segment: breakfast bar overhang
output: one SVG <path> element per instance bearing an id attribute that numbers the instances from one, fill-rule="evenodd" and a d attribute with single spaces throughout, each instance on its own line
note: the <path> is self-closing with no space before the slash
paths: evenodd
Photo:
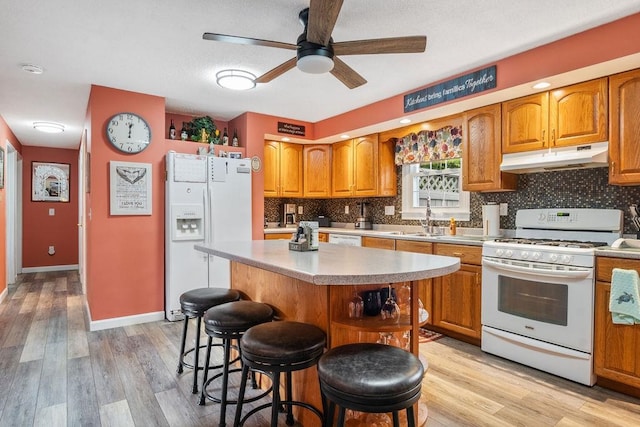
<path id="1" fill-rule="evenodd" d="M 427 286 L 428 279 L 452 273 L 460 268 L 460 258 L 363 247 L 355 247 L 321 243 L 317 251 L 298 252 L 289 250 L 288 242 L 284 240 L 256 240 L 240 242 L 221 242 L 210 245 L 195 245 L 196 250 L 230 260 L 231 264 L 231 287 L 240 291 L 246 298 L 268 304 L 273 307 L 279 320 L 292 320 L 313 324 L 326 331 L 328 348 L 354 342 L 376 342 L 380 332 L 408 334 L 410 338 L 408 349 L 418 356 L 419 310 L 419 286 Z M 347 304 L 354 294 L 388 285 L 397 288 L 407 284 L 411 291 L 410 314 L 401 317 L 399 323 L 391 323 L 378 316 L 366 316 L 360 319 L 348 318 Z M 309 369 L 294 373 L 294 393 L 297 399 L 321 406 L 316 369 Z M 305 413 L 300 413 L 300 419 L 306 426 Z"/>

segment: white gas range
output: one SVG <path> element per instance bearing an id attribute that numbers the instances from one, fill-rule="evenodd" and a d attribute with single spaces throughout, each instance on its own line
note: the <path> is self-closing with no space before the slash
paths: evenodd
<path id="1" fill-rule="evenodd" d="M 482 349 L 487 352 L 588 385 L 593 385 L 595 381 L 593 370 L 593 338 L 595 271 L 595 247 L 611 244 L 622 235 L 623 211 L 606 209 L 528 209 L 518 211 L 516 217 L 516 237 L 485 242 L 483 246 L 482 291 Z"/>

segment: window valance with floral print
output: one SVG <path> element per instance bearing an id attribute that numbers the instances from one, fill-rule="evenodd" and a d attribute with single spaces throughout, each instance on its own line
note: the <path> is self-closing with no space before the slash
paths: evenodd
<path id="1" fill-rule="evenodd" d="M 411 133 L 396 141 L 395 158 L 395 164 L 400 165 L 458 158 L 462 157 L 462 126 L 447 126 L 437 130 L 425 130 L 418 133 Z"/>

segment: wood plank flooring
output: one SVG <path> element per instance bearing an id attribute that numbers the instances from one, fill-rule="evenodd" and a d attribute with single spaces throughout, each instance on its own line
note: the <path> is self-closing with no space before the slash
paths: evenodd
<path id="1" fill-rule="evenodd" d="M 81 288 L 76 271 L 22 274 L 17 284 L 9 288 L 8 297 L 0 306 L 0 426 L 159 426 L 194 427 L 218 425 L 218 405 L 208 401 L 205 406 L 198 406 L 198 396 L 191 395 L 192 371 L 187 369 L 182 375 L 176 374 L 181 324 L 162 321 L 89 333 Z M 430 363 L 423 384 L 423 399 L 430 409 L 426 426 L 640 426 L 640 400 L 598 387 L 590 388 L 483 353 L 479 348 L 447 338 L 420 344 L 421 353 Z M 265 415 L 252 418 L 246 425 L 250 427 L 268 425 Z M 236 408 L 230 405 L 226 417 L 232 421 Z"/>

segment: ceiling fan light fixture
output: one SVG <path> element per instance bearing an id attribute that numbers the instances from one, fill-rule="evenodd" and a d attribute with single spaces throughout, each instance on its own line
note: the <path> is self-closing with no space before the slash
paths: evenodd
<path id="1" fill-rule="evenodd" d="M 254 74 L 243 70 L 233 69 L 225 69 L 227 70 L 222 70 L 216 73 L 216 81 L 219 86 L 226 89 L 242 91 L 243 90 L 248 90 L 254 88 L 256 85 L 255 81 L 256 77 Z"/>
<path id="2" fill-rule="evenodd" d="M 65 130 L 65 125 L 53 122 L 33 122 L 34 129 L 47 133 L 61 133 Z"/>
<path id="3" fill-rule="evenodd" d="M 297 67 L 302 71 L 306 73 L 315 74 L 323 74 L 331 71 L 334 67 L 334 63 L 332 58 L 328 56 L 314 54 L 303 56 L 298 58 L 297 63 Z"/>

